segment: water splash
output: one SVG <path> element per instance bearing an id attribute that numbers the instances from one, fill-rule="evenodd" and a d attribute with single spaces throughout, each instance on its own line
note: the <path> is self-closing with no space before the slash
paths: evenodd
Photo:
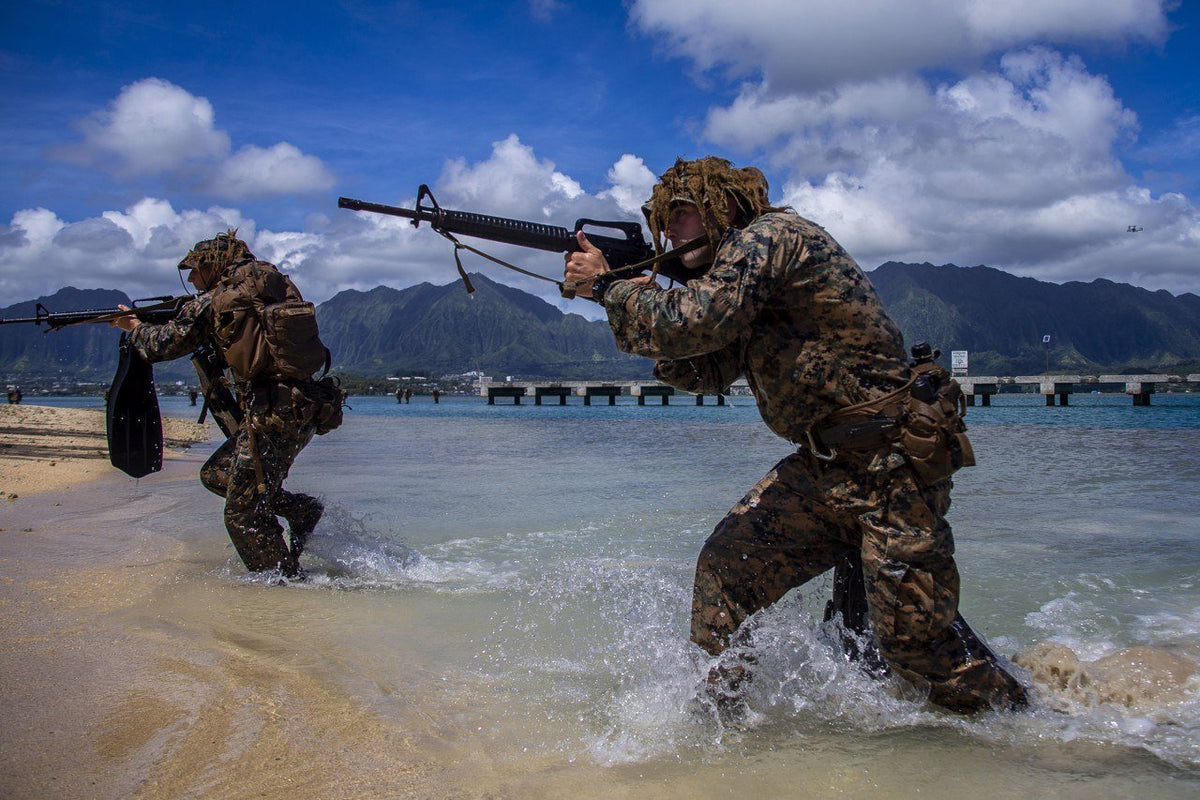
<path id="1" fill-rule="evenodd" d="M 341 589 L 397 589 L 415 586 L 432 586 L 451 591 L 479 591 L 501 579 L 489 566 L 477 559 L 435 560 L 402 543 L 396 530 L 374 526 L 369 518 L 357 516 L 344 506 L 326 501 L 325 514 L 309 538 L 301 560 L 308 577 L 306 584 L 312 586 L 330 586 Z"/>

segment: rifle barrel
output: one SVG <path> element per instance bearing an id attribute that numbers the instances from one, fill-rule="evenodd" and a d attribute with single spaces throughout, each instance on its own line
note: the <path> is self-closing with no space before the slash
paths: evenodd
<path id="1" fill-rule="evenodd" d="M 415 224 L 428 221 L 436 230 L 462 235 L 553 252 L 564 252 L 578 249 L 574 235 L 564 227 L 471 212 L 440 209 L 430 210 L 422 209 L 414 210 L 350 198 L 340 197 L 338 201 L 339 207 L 357 211 L 364 211 L 400 217 L 413 220 Z"/>
<path id="2" fill-rule="evenodd" d="M 402 217 L 422 221 L 432 221 L 436 218 L 434 214 L 423 212 L 356 199 L 344 197 L 338 197 L 338 207 L 358 211 L 364 211 Z"/>

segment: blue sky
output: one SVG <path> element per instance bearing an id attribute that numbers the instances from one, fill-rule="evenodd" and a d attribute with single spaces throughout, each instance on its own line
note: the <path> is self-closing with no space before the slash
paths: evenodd
<path id="1" fill-rule="evenodd" d="M 236 225 L 258 255 L 291 270 L 308 296 L 320 302 L 338 291 L 453 280 L 453 258 L 443 239 L 395 220 L 338 210 L 338 195 L 410 205 L 418 183 L 431 183 L 443 205 L 569 226 L 579 216 L 633 219 L 654 178 L 677 157 L 716 154 L 764 168 L 775 200 L 825 225 L 868 271 L 888 260 L 991 266 L 1050 281 L 1110 279 L 1158 290 L 1200 293 L 1200 39 L 1196 9 L 1161 0 L 741 0 L 681 0 L 473 2 L 108 3 L 33 1 L 0 9 L 0 306 L 48 293 L 62 286 L 122 288 L 135 297 L 178 289 L 173 266 L 193 241 Z M 553 288 L 479 263 L 469 266 L 592 317 L 594 305 L 557 299 Z M 496 253 L 550 274 L 561 273 L 560 258 L 498 247 Z"/>

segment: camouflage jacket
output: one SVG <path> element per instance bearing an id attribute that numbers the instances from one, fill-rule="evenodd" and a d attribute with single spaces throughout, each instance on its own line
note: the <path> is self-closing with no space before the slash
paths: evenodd
<path id="1" fill-rule="evenodd" d="M 605 291 L 604 304 L 620 349 L 657 360 L 656 377 L 686 392 L 722 393 L 741 375 L 746 375 L 764 421 L 779 435 L 800 444 L 809 425 L 834 410 L 883 394 L 904 384 L 908 373 L 901 334 L 884 310 L 873 287 L 854 261 L 824 229 L 790 211 L 764 214 L 743 229 L 730 229 L 719 245 L 712 268 L 702 276 L 670 290 L 620 279 Z"/>
<path id="2" fill-rule="evenodd" d="M 129 335 L 129 340 L 145 360 L 152 363 L 176 359 L 191 354 L 205 344 L 213 344 L 214 321 L 211 309 L 211 294 L 203 291 L 184 304 L 175 318 L 165 324 L 140 324 Z"/>

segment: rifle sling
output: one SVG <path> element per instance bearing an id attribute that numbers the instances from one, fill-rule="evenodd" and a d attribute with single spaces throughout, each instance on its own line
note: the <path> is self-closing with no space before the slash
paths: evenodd
<path id="1" fill-rule="evenodd" d="M 459 253 L 459 249 L 465 249 L 504 267 L 533 278 L 555 283 L 561 290 L 563 286 L 562 282 L 553 279 L 527 270 L 491 255 L 470 245 L 463 243 L 452 234 L 444 230 L 435 228 L 438 233 L 453 243 L 455 247 L 455 255 L 456 267 L 468 293 L 473 293 L 474 289 L 463 267 Z"/>
<path id="2" fill-rule="evenodd" d="M 492 262 L 532 278 L 554 283 L 563 295 L 569 299 L 575 296 L 574 286 L 528 270 L 498 258 L 459 240 L 450 232 L 434 227 L 435 231 L 453 243 L 455 247 L 454 253 L 457 270 L 468 293 L 473 293 L 474 289 L 461 262 L 459 250 L 465 249 Z M 683 245 L 639 262 L 609 270 L 613 273 L 637 272 L 653 265 L 651 280 L 657 277 L 659 263 L 708 244 L 707 237 L 698 237 Z"/>
<path id="3" fill-rule="evenodd" d="M 664 261 L 698 249 L 709 244 L 707 237 L 700 236 L 678 247 L 639 262 L 610 270 L 613 274 L 628 271 L 640 271 L 645 268 L 654 265 L 651 275 L 652 279 L 658 275 L 658 266 Z"/>

